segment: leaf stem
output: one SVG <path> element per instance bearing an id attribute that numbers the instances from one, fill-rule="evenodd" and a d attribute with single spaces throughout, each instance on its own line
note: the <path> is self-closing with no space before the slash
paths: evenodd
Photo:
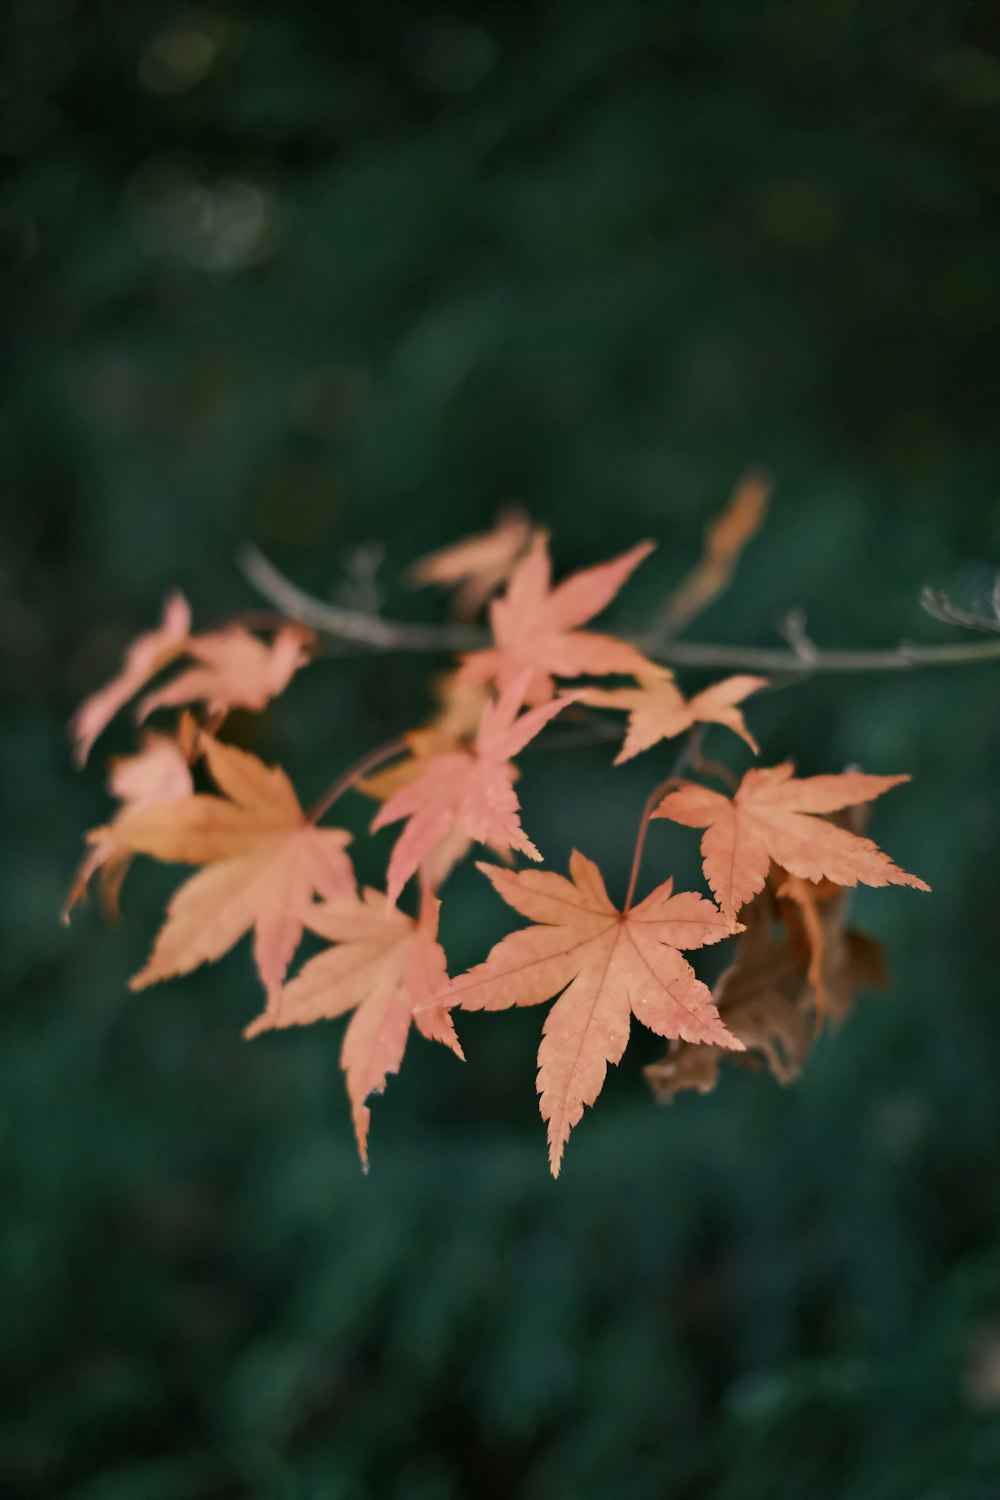
<path id="1" fill-rule="evenodd" d="M 683 781 L 682 772 L 686 765 L 698 761 L 704 728 L 692 730 L 676 759 L 669 776 L 653 788 L 646 800 L 641 816 L 636 838 L 628 886 L 622 913 L 626 913 L 631 909 L 649 823 L 655 807 L 661 798 L 676 785 Z"/>
<path id="2" fill-rule="evenodd" d="M 309 812 L 308 822 L 317 823 L 342 795 L 353 788 L 359 780 L 385 762 L 405 752 L 409 746 L 405 736 L 400 736 L 364 756 L 333 782 Z"/>

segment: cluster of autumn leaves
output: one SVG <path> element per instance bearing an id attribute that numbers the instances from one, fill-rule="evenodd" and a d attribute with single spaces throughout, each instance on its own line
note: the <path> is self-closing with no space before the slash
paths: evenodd
<path id="1" fill-rule="evenodd" d="M 307 815 L 285 773 L 217 736 L 232 709 L 261 710 L 312 657 L 313 637 L 294 621 L 255 633 L 239 623 L 198 635 L 180 595 L 168 599 L 160 627 L 134 641 L 115 680 L 81 704 L 71 726 L 79 765 L 111 719 L 134 698 L 139 722 L 160 709 L 181 710 L 172 731 L 144 729 L 137 753 L 112 761 L 109 785 L 120 807 L 104 825 L 91 831 L 67 908 L 81 899 L 96 876 L 111 909 L 135 855 L 200 867 L 175 893 L 147 962 L 130 983 L 135 990 L 217 960 L 249 932 L 266 1001 L 246 1035 L 350 1014 L 341 1055 L 359 1148 L 366 1162 L 370 1099 L 400 1067 L 411 1026 L 462 1056 L 452 1013 L 554 1002 L 543 1026 L 536 1079 L 555 1174 L 571 1131 L 626 1050 L 632 1015 L 671 1044 L 667 1058 L 646 1072 L 659 1097 L 713 1086 L 721 1056 L 760 1056 L 780 1079 L 793 1076 L 807 1052 L 817 1017 L 843 1015 L 857 986 L 884 983 L 878 945 L 843 926 L 844 890 L 858 884 L 926 887 L 860 834 L 857 811 L 906 777 L 848 773 L 797 779 L 790 764 L 749 770 L 730 795 L 675 775 L 651 799 L 648 815 L 700 830 L 704 874 L 714 899 L 662 882 L 639 902 L 612 903 L 596 863 L 574 852 L 567 873 L 511 866 L 516 853 L 538 864 L 542 858 L 521 825 L 514 758 L 559 714 L 617 710 L 628 717 L 617 764 L 703 724 L 724 725 L 757 752 L 739 704 L 765 684 L 760 677 L 733 676 L 686 700 L 668 671 L 628 641 L 584 627 L 607 606 L 651 549 L 647 543 L 553 585 L 547 537 L 514 513 L 489 533 L 434 555 L 416 569 L 417 581 L 450 585 L 466 618 L 488 605 L 490 645 L 468 653 L 440 687 L 440 710 L 374 773 L 348 775 Z M 505 863 L 478 865 L 504 901 L 526 920 L 467 973 L 451 978 L 438 936 L 439 889 L 473 844 L 484 845 Z M 381 803 L 371 829 L 403 824 L 389 859 L 385 891 L 357 889 L 345 830 L 320 824 L 340 795 L 353 787 Z M 739 935 L 735 959 L 711 993 L 683 954 Z M 306 929 L 329 944 L 289 979 L 288 971 Z M 397 905 L 410 881 L 416 886 L 415 916 Z M 627 686 L 582 686 L 579 679 L 627 677 Z M 680 606 L 713 584 L 694 577 Z M 702 567 L 727 567 L 722 543 Z"/>

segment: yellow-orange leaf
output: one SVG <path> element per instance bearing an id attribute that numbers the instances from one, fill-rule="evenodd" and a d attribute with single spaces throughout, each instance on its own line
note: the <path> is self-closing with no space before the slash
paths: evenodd
<path id="1" fill-rule="evenodd" d="M 673 738 L 699 723 L 716 723 L 729 728 L 743 739 L 756 754 L 758 747 L 736 705 L 752 693 L 767 685 L 767 678 L 740 675 L 727 678 L 686 700 L 674 682 L 671 673 L 665 670 L 647 675 L 634 687 L 618 689 L 582 689 L 575 692 L 577 700 L 592 706 L 626 711 L 629 715 L 628 730 L 615 764 L 624 762 L 665 739 Z"/>
<path id="2" fill-rule="evenodd" d="M 727 938 L 736 928 L 711 902 L 691 892 L 673 893 L 669 879 L 635 907 L 620 913 L 610 901 L 597 865 L 575 851 L 570 859 L 570 880 L 551 872 L 530 870 L 516 874 L 485 865 L 478 866 L 509 905 L 536 924 L 502 938 L 484 962 L 451 982 L 448 1000 L 466 1009 L 496 1009 L 541 1003 L 563 992 L 546 1019 L 537 1061 L 541 1116 L 547 1121 L 551 1169 L 557 1176 L 566 1141 L 586 1106 L 593 1104 L 602 1089 L 609 1063 L 618 1064 L 628 1041 L 631 1014 L 657 1034 L 740 1050 L 743 1044 L 723 1025 L 709 991 L 680 953 Z"/>
<path id="3" fill-rule="evenodd" d="M 310 959 L 245 1033 L 249 1038 L 266 1030 L 309 1024 L 355 1011 L 344 1036 L 341 1056 L 361 1159 L 367 1166 L 367 1143 L 370 1114 L 367 1101 L 371 1095 L 383 1092 L 388 1075 L 399 1072 L 412 1020 L 426 1037 L 443 1042 L 461 1058 L 462 1054 L 447 1007 L 437 998 L 448 984 L 446 958 L 437 940 L 439 902 L 425 894 L 419 921 L 404 914 L 381 893 L 367 888 L 360 899 L 353 893 L 307 910 L 307 926 L 336 946 Z"/>
<path id="4" fill-rule="evenodd" d="M 867 802 L 910 778 L 906 775 L 876 776 L 855 772 L 795 779 L 791 762 L 779 766 L 749 770 L 732 799 L 693 783 L 668 793 L 652 815 L 704 830 L 701 846 L 705 876 L 722 909 L 732 917 L 764 886 L 772 859 L 791 874 L 813 882 L 826 879 L 843 886 L 899 884 L 929 890 L 922 880 L 898 868 L 873 842 L 817 816 Z"/>
<path id="5" fill-rule="evenodd" d="M 166 919 L 145 967 L 130 981 L 135 990 L 217 959 L 253 928 L 255 962 L 269 997 L 276 995 L 303 932 L 303 913 L 315 894 L 329 899 L 353 892 L 353 872 L 345 848 L 351 836 L 342 830 L 317 828 L 307 819 L 283 770 L 266 766 L 254 756 L 205 736 L 202 744 L 209 771 L 223 795 L 195 794 L 170 804 L 124 814 L 112 824 L 87 836 L 95 845 L 111 839 L 123 851 L 146 854 L 160 860 L 206 866 L 182 885 L 168 906 Z"/>

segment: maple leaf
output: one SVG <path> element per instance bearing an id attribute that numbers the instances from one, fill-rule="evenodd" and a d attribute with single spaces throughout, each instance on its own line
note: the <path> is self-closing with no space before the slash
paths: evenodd
<path id="1" fill-rule="evenodd" d="M 380 802 L 385 802 L 419 777 L 426 762 L 435 756 L 470 750 L 485 707 L 490 700 L 486 688 L 481 685 L 455 683 L 455 674 L 450 674 L 437 685 L 440 709 L 429 724 L 405 734 L 409 754 L 386 768 L 361 779 L 355 784 L 358 790 Z M 449 836 L 445 837 L 421 863 L 421 874 L 431 889 L 436 890 L 469 852 L 472 840 L 457 826 Z M 509 862 L 512 854 L 508 845 L 486 839 L 486 844 L 498 858 Z M 511 766 L 511 780 L 516 783 L 518 774 L 516 768 Z"/>
<path id="2" fill-rule="evenodd" d="M 160 627 L 139 637 L 128 647 L 120 673 L 101 689 L 86 698 L 76 711 L 70 724 L 70 732 L 74 742 L 74 760 L 79 767 L 85 763 L 95 741 L 120 710 L 148 681 L 186 649 L 191 625 L 190 607 L 182 594 L 173 592 L 166 601 Z"/>
<path id="3" fill-rule="evenodd" d="M 434 755 L 418 763 L 417 775 L 388 799 L 370 825 L 373 832 L 402 819 L 409 820 L 392 850 L 386 883 L 390 899 L 395 901 L 409 878 L 425 863 L 444 842 L 458 836 L 497 847 L 518 850 L 536 861 L 542 858 L 521 827 L 518 798 L 514 790 L 515 768 L 510 761 L 572 698 L 562 697 L 518 715 L 529 676 L 522 671 L 495 703 L 486 703 L 474 743 L 469 749 Z"/>
<path id="4" fill-rule="evenodd" d="M 798 1076 L 816 1036 L 810 1013 L 818 1013 L 821 1003 L 837 1025 L 847 1016 L 858 989 L 886 990 L 888 982 L 882 949 L 875 939 L 843 925 L 849 891 L 829 883 L 813 886 L 810 904 L 819 935 L 807 926 L 802 904 L 779 896 L 790 877 L 775 865 L 767 885 L 742 912 L 745 925 L 733 962 L 721 975 L 714 989 L 715 1002 L 725 1023 L 748 1049 L 734 1060 L 750 1067 L 762 1061 L 779 1083 L 788 1084 Z M 708 1094 L 717 1084 L 720 1064 L 728 1054 L 716 1045 L 676 1041 L 663 1059 L 645 1068 L 645 1076 L 658 1100 L 665 1103 L 687 1088 Z"/>
<path id="5" fill-rule="evenodd" d="M 577 629 L 609 604 L 633 571 L 654 547 L 645 542 L 609 562 L 578 572 L 552 589 L 547 536 L 541 532 L 515 569 L 505 594 L 490 605 L 490 622 L 495 646 L 465 655 L 458 674 L 461 682 L 495 682 L 501 692 L 528 670 L 525 701 L 534 705 L 550 700 L 555 690 L 553 678 L 620 673 L 634 675 L 656 669 L 635 647 L 609 635 Z"/>
<path id="6" fill-rule="evenodd" d="M 169 804 L 126 813 L 110 825 L 87 836 L 91 843 L 111 841 L 122 851 L 147 854 L 160 860 L 206 866 L 183 884 L 169 903 L 166 919 L 144 968 L 129 981 L 135 991 L 218 958 L 253 928 L 255 963 L 270 1000 L 276 996 L 303 931 L 303 912 L 314 893 L 330 898 L 353 891 L 353 871 L 345 849 L 351 838 L 344 830 L 316 828 L 306 817 L 283 769 L 265 766 L 257 757 L 205 735 L 200 740 L 211 777 L 224 795 L 195 794 Z"/>
<path id="7" fill-rule="evenodd" d="M 409 577 L 416 586 L 432 584 L 457 588 L 453 603 L 454 613 L 459 619 L 472 619 L 508 579 L 515 565 L 537 533 L 534 526 L 520 509 L 512 507 L 502 511 L 492 529 L 435 552 L 417 563 L 409 571 Z"/>
<path id="8" fill-rule="evenodd" d="M 876 776 L 855 772 L 796 779 L 791 764 L 748 770 L 733 798 L 692 783 L 667 794 L 651 816 L 706 830 L 700 843 L 706 878 L 723 911 L 732 916 L 764 886 L 772 859 L 793 875 L 816 881 L 826 879 L 843 886 L 900 884 L 930 890 L 924 881 L 900 869 L 871 841 L 811 814 L 824 814 L 869 801 L 908 779 L 908 775 Z"/>
<path id="9" fill-rule="evenodd" d="M 154 731 L 144 732 L 139 751 L 132 755 L 112 758 L 108 789 L 122 804 L 115 819 L 130 813 L 181 800 L 193 792 L 193 782 L 190 767 L 194 727 L 186 715 L 181 724 L 178 738 Z M 128 850 L 121 849 L 112 837 L 91 847 L 78 868 L 62 914 L 63 920 L 68 921 L 72 909 L 86 897 L 90 880 L 100 870 L 103 903 L 108 916 L 117 916 L 120 888 L 133 857 Z"/>
<path id="10" fill-rule="evenodd" d="M 673 674 L 664 669 L 653 674 L 645 674 L 636 687 L 616 689 L 579 689 L 575 695 L 579 701 L 594 707 L 625 710 L 629 715 L 628 731 L 614 764 L 623 763 L 661 741 L 675 737 L 698 723 L 718 723 L 733 730 L 757 753 L 758 747 L 736 705 L 752 693 L 767 685 L 767 678 L 741 675 L 729 677 L 686 700 L 673 681 Z"/>
<path id="11" fill-rule="evenodd" d="M 492 950 L 484 962 L 451 982 L 447 998 L 464 1009 L 496 1009 L 541 1003 L 562 993 L 547 1016 L 538 1055 L 540 1111 L 547 1123 L 552 1173 L 557 1176 L 566 1142 L 585 1107 L 594 1103 L 603 1086 L 608 1064 L 620 1062 L 628 1040 L 631 1014 L 657 1034 L 739 1050 L 743 1045 L 722 1023 L 708 988 L 698 978 L 679 950 L 694 949 L 722 940 L 737 930 L 712 902 L 691 892 L 674 893 L 669 879 L 637 905 L 621 913 L 610 902 L 598 866 L 575 850 L 570 859 L 570 879 L 547 871 L 511 872 L 479 864 L 504 901 L 536 924 L 507 935 Z"/>
<path id="12" fill-rule="evenodd" d="M 367 1143 L 370 1114 L 366 1100 L 383 1090 L 389 1075 L 399 1072 L 412 1020 L 425 1037 L 443 1042 L 461 1058 L 462 1053 L 447 1006 L 435 999 L 448 985 L 445 954 L 437 940 L 439 901 L 424 892 L 419 920 L 405 915 L 382 893 L 366 888 L 362 897 L 346 895 L 306 910 L 307 927 L 336 945 L 309 960 L 245 1034 L 250 1038 L 266 1030 L 305 1025 L 354 1011 L 343 1040 L 341 1056 L 361 1159 L 367 1167 Z"/>
<path id="13" fill-rule="evenodd" d="M 182 649 L 197 662 L 162 687 L 146 695 L 139 703 L 136 716 L 141 722 L 157 709 L 202 701 L 211 714 L 224 715 L 236 707 L 259 711 L 272 699 L 282 693 L 295 673 L 310 660 L 313 633 L 299 624 L 289 624 L 281 627 L 271 642 L 266 644 L 240 625 L 190 638 Z"/>

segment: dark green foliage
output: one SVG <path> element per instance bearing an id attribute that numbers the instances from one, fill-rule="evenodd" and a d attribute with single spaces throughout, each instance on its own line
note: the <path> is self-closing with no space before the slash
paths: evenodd
<path id="1" fill-rule="evenodd" d="M 168 0 L 11 0 L 3 237 L 8 269 L 3 566 L 2 1176 L 0 1485 L 5 1496 L 116 1500 L 440 1500 L 461 1496 L 562 1500 L 990 1500 L 1000 1491 L 997 1002 L 1000 707 L 996 670 L 814 681 L 752 705 L 766 759 L 794 754 L 802 770 L 911 770 L 915 783 L 879 807 L 873 831 L 935 894 L 863 893 L 852 916 L 886 942 L 896 987 L 825 1041 L 794 1090 L 734 1073 L 716 1095 L 656 1110 L 638 1074 L 657 1049 L 642 1036 L 574 1136 L 559 1183 L 549 1180 L 530 1074 L 540 1014 L 461 1019 L 467 1067 L 419 1042 L 373 1116 L 371 1177 L 359 1175 L 337 1063 L 339 1027 L 241 1042 L 259 1000 L 248 956 L 135 999 L 126 993 L 170 884 L 148 870 L 131 875 L 120 931 L 84 914 L 67 934 L 55 922 L 83 829 L 103 815 L 98 769 L 72 777 L 61 728 L 176 583 L 207 622 L 251 605 L 230 557 L 251 536 L 306 585 L 325 592 L 359 544 L 384 542 L 390 609 L 428 618 L 438 604 L 392 584 L 407 561 L 485 523 L 510 495 L 552 527 L 561 568 L 598 560 L 649 534 L 663 543 L 627 592 L 618 618 L 640 620 L 695 559 L 702 528 L 750 462 L 776 476 L 773 513 L 728 595 L 695 627 L 703 638 L 762 644 L 796 604 L 819 641 L 842 646 L 954 638 L 916 606 L 921 583 L 972 591 L 1000 551 L 997 334 L 1000 327 L 1000 26 L 992 3 L 727 3 L 308 0 L 187 7 Z M 240 739 L 289 766 L 306 802 L 360 753 L 421 717 L 432 662 L 344 660 L 319 663 L 261 720 L 233 720 Z M 576 841 L 623 885 L 640 803 L 662 765 L 654 754 L 612 776 L 605 750 L 526 756 L 524 823 L 556 868 Z M 473 871 L 450 887 L 444 938 L 457 966 L 479 958 L 506 918 Z M 653 830 L 646 879 L 666 850 L 698 872 L 686 833 Z M 377 879 L 382 842 L 361 863 Z"/>

